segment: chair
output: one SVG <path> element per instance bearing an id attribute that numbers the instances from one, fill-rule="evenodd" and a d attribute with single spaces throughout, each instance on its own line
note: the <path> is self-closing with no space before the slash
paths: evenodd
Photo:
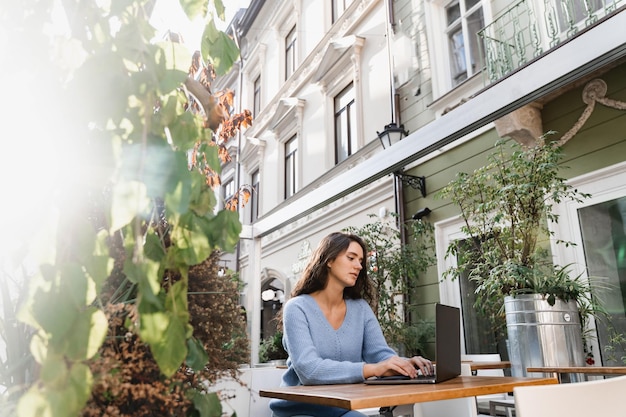
<path id="1" fill-rule="evenodd" d="M 488 414 L 492 416 L 504 414 L 508 417 L 512 417 L 514 409 L 514 398 L 506 393 L 496 394 L 484 395 L 476 397 L 477 409 L 480 414 Z M 465 354 L 461 356 L 462 361 L 483 362 L 498 362 L 502 360 L 500 354 Z M 490 376 L 504 376 L 504 372 L 503 369 L 491 369 L 487 370 L 481 370 L 477 371 L 477 375 Z"/>
<path id="2" fill-rule="evenodd" d="M 260 397 L 259 391 L 265 388 L 280 386 L 283 374 L 286 372 L 286 368 L 276 367 L 269 367 L 265 368 L 254 368 L 252 371 L 250 386 L 249 407 L 249 417 L 257 417 L 266 416 L 271 417 L 272 414 L 269 405 L 270 398 Z"/>
<path id="3" fill-rule="evenodd" d="M 552 417 L 556 416 L 579 417 L 586 417 L 599 415 L 606 416 L 624 416 L 624 401 L 622 396 L 626 393 L 626 375 L 602 380 L 550 385 L 523 387 L 515 388 L 514 393 L 517 417 Z"/>
<path id="4" fill-rule="evenodd" d="M 444 416 L 449 417 L 477 417 L 478 415 L 475 398 L 471 397 L 465 397 L 456 399 L 436 401 L 414 404 L 413 417 L 439 417 Z M 471 374 L 470 363 L 461 363 L 461 375 L 466 376 L 470 376 Z"/>

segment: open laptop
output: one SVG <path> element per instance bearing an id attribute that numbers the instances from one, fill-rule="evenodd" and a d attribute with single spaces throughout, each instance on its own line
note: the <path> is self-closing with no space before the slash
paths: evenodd
<path id="1" fill-rule="evenodd" d="M 461 371 L 460 332 L 460 308 L 449 306 L 437 303 L 436 307 L 435 338 L 436 343 L 435 362 L 435 375 L 420 375 L 416 378 L 410 378 L 406 376 L 393 376 L 370 378 L 365 381 L 366 384 L 433 384 L 445 381 L 460 375 Z"/>

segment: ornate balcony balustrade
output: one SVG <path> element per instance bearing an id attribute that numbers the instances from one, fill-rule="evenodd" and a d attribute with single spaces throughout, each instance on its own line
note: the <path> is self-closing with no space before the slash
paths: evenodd
<path id="1" fill-rule="evenodd" d="M 626 0 L 522 0 L 504 11 L 489 25 L 478 32 L 478 36 L 482 43 L 486 66 L 485 71 L 489 83 L 494 82 L 559 44 L 565 40 L 574 36 L 584 28 L 595 25 L 603 18 L 626 6 Z"/>

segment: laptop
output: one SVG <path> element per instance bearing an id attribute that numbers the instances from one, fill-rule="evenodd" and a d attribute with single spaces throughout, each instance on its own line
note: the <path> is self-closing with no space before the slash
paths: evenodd
<path id="1" fill-rule="evenodd" d="M 402 375 L 370 378 L 365 381 L 366 384 L 380 385 L 387 384 L 434 384 L 446 381 L 460 375 L 461 371 L 460 330 L 460 309 L 458 308 L 438 303 L 436 306 L 435 337 L 436 344 L 435 361 L 435 375 L 420 375 L 416 378 L 412 378 Z"/>

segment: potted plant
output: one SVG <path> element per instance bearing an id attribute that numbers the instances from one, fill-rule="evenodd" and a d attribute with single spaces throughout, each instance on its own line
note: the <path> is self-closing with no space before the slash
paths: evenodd
<path id="1" fill-rule="evenodd" d="M 271 362 L 275 364 L 284 364 L 288 356 L 288 355 L 282 344 L 282 338 L 283 334 L 282 331 L 276 331 L 273 335 L 263 339 L 259 347 L 259 360 L 266 363 Z"/>
<path id="2" fill-rule="evenodd" d="M 444 276 L 453 278 L 464 272 L 476 285 L 476 307 L 502 316 L 506 312 L 507 334 L 513 375 L 526 375 L 526 367 L 544 365 L 584 365 L 584 349 L 582 345 L 582 323 L 594 309 L 588 281 L 579 276 L 570 277 L 570 267 L 553 264 L 549 248 L 549 241 L 570 246 L 574 243 L 559 240 L 548 225 L 559 221 L 552 211 L 553 205 L 566 200 L 582 201 L 590 196 L 574 189 L 560 176 L 562 148 L 546 140 L 546 134 L 533 147 L 523 147 L 513 140 L 508 151 L 507 141 L 498 140 L 495 151 L 488 156 L 488 163 L 470 174 L 461 173 L 437 194 L 439 198 L 447 198 L 459 207 L 464 224 L 462 230 L 468 239 L 451 243 L 445 256 L 456 256 L 457 265 L 447 270 Z M 548 358 L 549 352 L 536 325 L 529 325 L 550 316 L 551 325 L 562 325 L 553 333 L 558 340 L 549 350 L 560 351 L 565 348 L 570 353 Z M 526 309 L 538 309 L 542 311 L 541 316 Z M 558 360 L 568 363 L 544 363 Z M 568 343 L 567 347 L 558 346 L 564 341 Z M 531 345 L 533 337 L 538 345 Z"/>

